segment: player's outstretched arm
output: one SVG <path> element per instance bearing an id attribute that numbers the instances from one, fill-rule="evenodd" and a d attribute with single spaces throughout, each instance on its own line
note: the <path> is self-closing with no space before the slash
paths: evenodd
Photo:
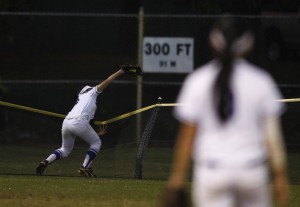
<path id="1" fill-rule="evenodd" d="M 119 70 L 111 75 L 105 80 L 98 85 L 97 84 L 97 89 L 98 91 L 102 91 L 114 80 L 120 76 L 125 73 L 129 75 L 136 76 L 140 76 L 142 75 L 142 71 L 140 66 L 136 65 L 127 64 L 123 65 L 122 65 Z"/>
<path id="2" fill-rule="evenodd" d="M 122 69 L 119 69 L 119 70 L 111 75 L 106 79 L 104 81 L 97 85 L 97 90 L 99 91 L 103 91 L 112 81 L 116 79 L 120 76 L 125 73 Z"/>

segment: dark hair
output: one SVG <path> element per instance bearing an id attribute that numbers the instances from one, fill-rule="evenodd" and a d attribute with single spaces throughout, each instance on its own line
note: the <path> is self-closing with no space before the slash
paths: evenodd
<path id="1" fill-rule="evenodd" d="M 225 16 L 220 19 L 217 22 L 213 27 L 211 31 L 218 33 L 219 37 L 223 40 L 225 44 L 220 48 L 214 48 L 213 44 L 212 47 L 219 62 L 221 67 L 215 80 L 213 87 L 213 101 L 215 110 L 219 119 L 221 123 L 225 123 L 234 113 L 235 108 L 235 104 L 234 95 L 230 84 L 233 71 L 232 65 L 236 55 L 233 49 L 233 43 L 245 33 L 245 29 L 243 25 L 238 24 L 239 22 L 231 16 Z M 213 36 L 209 38 L 214 38 Z"/>

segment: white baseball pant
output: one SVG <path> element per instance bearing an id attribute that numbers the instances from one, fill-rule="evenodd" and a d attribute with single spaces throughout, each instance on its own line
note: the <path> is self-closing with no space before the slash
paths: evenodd
<path id="1" fill-rule="evenodd" d="M 75 140 L 77 136 L 90 145 L 89 149 L 93 149 L 97 152 L 99 152 L 101 145 L 101 141 L 99 137 L 93 128 L 92 128 L 87 120 L 83 118 L 74 118 L 70 119 L 65 119 L 62 126 L 62 145 L 60 149 L 58 149 L 62 154 L 63 158 L 68 156 L 71 152 L 74 146 Z"/>
<path id="2" fill-rule="evenodd" d="M 206 206 L 213 207 L 231 207 L 235 206 L 242 207 L 271 207 L 271 200 L 270 191 L 268 183 L 269 179 L 267 165 L 263 164 L 250 168 L 237 168 L 223 167 L 211 168 L 206 166 L 194 165 L 194 170 L 192 192 L 192 199 L 195 207 Z"/>

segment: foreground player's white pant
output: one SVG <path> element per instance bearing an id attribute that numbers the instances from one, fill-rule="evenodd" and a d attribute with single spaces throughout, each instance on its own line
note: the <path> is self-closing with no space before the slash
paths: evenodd
<path id="1" fill-rule="evenodd" d="M 220 167 L 212 168 L 205 166 L 194 166 L 194 170 L 192 194 L 193 202 L 196 207 L 204 206 L 215 207 L 230 207 L 234 206 L 243 207 L 271 207 L 271 201 L 270 190 L 268 184 L 268 174 L 267 167 L 263 164 L 251 168 L 231 167 Z"/>

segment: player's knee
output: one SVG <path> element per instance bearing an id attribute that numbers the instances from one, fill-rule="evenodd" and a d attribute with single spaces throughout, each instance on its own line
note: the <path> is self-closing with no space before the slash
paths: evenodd
<path id="1" fill-rule="evenodd" d="M 98 152 L 100 150 L 102 143 L 100 139 L 96 139 L 98 140 L 94 140 L 96 141 L 90 145 L 90 149 L 91 148 L 97 151 Z"/>

